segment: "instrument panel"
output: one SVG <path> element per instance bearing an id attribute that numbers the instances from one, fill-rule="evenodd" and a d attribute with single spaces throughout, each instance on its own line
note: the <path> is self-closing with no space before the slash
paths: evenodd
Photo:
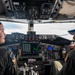
<path id="1" fill-rule="evenodd" d="M 39 55 L 39 43 L 37 42 L 22 42 L 21 45 L 22 55 Z"/>
<path id="2" fill-rule="evenodd" d="M 62 53 L 60 53 L 60 48 L 61 46 L 50 44 L 52 43 L 42 42 L 41 40 L 47 41 L 51 41 L 56 39 L 57 38 L 59 37 L 56 35 L 40 35 L 38 34 L 37 36 L 36 32 L 32 31 L 34 32 L 27 32 L 27 34 L 15 33 L 14 33 L 7 35 L 5 39 L 6 39 L 6 41 L 3 47 L 3 44 L 2 47 L 0 45 L 0 48 L 4 47 L 2 48 L 6 47 L 8 51 L 11 46 L 13 52 L 15 55 L 17 59 L 18 65 L 20 66 L 24 66 L 24 63 L 30 64 L 34 64 L 35 63 L 40 65 L 43 61 L 45 65 L 46 64 L 50 64 L 52 61 L 57 60 L 62 60 Z"/>
<path id="3" fill-rule="evenodd" d="M 11 46 L 12 49 L 16 56 L 18 55 L 19 50 L 21 50 L 21 56 L 25 57 L 29 58 L 28 59 L 32 57 L 33 59 L 36 55 L 36 57 L 41 57 L 43 61 L 47 60 L 47 61 L 51 59 L 59 59 L 60 61 L 60 57 L 59 52 L 60 46 L 50 44 L 46 43 L 44 43 L 40 40 L 43 40 L 48 41 L 46 40 L 50 41 L 55 39 L 59 36 L 53 35 L 37 35 L 36 32 L 27 32 L 26 36 L 25 34 L 15 33 L 10 34 L 12 35 L 7 35 L 5 39 L 6 39 L 6 45 L 9 41 L 9 46 L 8 44 L 7 49 Z"/>

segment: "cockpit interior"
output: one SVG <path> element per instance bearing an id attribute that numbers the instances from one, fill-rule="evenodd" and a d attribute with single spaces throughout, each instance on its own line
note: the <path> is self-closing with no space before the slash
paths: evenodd
<path id="1" fill-rule="evenodd" d="M 0 49 L 5 48 L 8 50 L 11 46 L 11 48 L 16 57 L 19 73 L 19 75 L 50 75 L 50 73 L 51 63 L 56 60 L 61 62 L 62 64 L 64 63 L 64 59 L 65 55 L 69 52 L 68 48 L 72 41 L 73 42 L 75 39 L 74 37 L 73 40 L 70 40 L 66 38 L 63 38 L 63 37 L 56 34 L 37 34 L 35 30 L 34 32 L 34 28 L 35 24 L 49 24 L 54 23 L 52 24 L 58 24 L 59 22 L 61 26 L 62 23 L 70 23 L 70 25 L 75 23 L 75 0 L 0 0 L 0 22 L 6 22 L 15 23 L 28 24 L 28 28 L 27 33 L 14 32 L 10 34 L 6 34 L 5 43 L 0 45 Z M 71 33 L 67 31 L 69 34 L 75 36 L 75 31 Z M 62 53 L 64 48 L 65 48 L 65 53 Z M 73 25 L 71 29 L 74 29 L 75 26 Z M 56 25 L 55 29 L 58 26 Z M 66 34 L 62 36 L 64 36 L 67 34 L 63 33 Z M 70 31 L 70 26 L 69 29 Z M 42 29 L 41 30 L 42 32 Z"/>

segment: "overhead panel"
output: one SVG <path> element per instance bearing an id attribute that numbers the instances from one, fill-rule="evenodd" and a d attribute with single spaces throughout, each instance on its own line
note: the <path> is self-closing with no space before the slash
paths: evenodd
<path id="1" fill-rule="evenodd" d="M 48 20 L 52 18 L 56 17 L 60 9 L 62 4 L 62 0 L 2 0 L 4 6 L 6 11 L 5 11 L 8 17 L 9 16 L 11 18 L 19 19 L 23 19 L 32 20 L 30 19 L 36 20 L 43 19 L 44 20 Z"/>

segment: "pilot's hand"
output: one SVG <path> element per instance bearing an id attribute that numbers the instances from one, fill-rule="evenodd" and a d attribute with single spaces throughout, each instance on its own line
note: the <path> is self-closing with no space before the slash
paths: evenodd
<path id="1" fill-rule="evenodd" d="M 15 65 L 17 62 L 15 56 L 12 60 L 12 61 Z"/>

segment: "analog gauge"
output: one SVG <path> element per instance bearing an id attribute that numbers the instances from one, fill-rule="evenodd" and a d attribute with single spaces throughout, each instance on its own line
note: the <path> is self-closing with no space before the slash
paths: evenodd
<path id="1" fill-rule="evenodd" d="M 42 35 L 39 35 L 39 39 L 42 39 L 43 38 Z"/>

